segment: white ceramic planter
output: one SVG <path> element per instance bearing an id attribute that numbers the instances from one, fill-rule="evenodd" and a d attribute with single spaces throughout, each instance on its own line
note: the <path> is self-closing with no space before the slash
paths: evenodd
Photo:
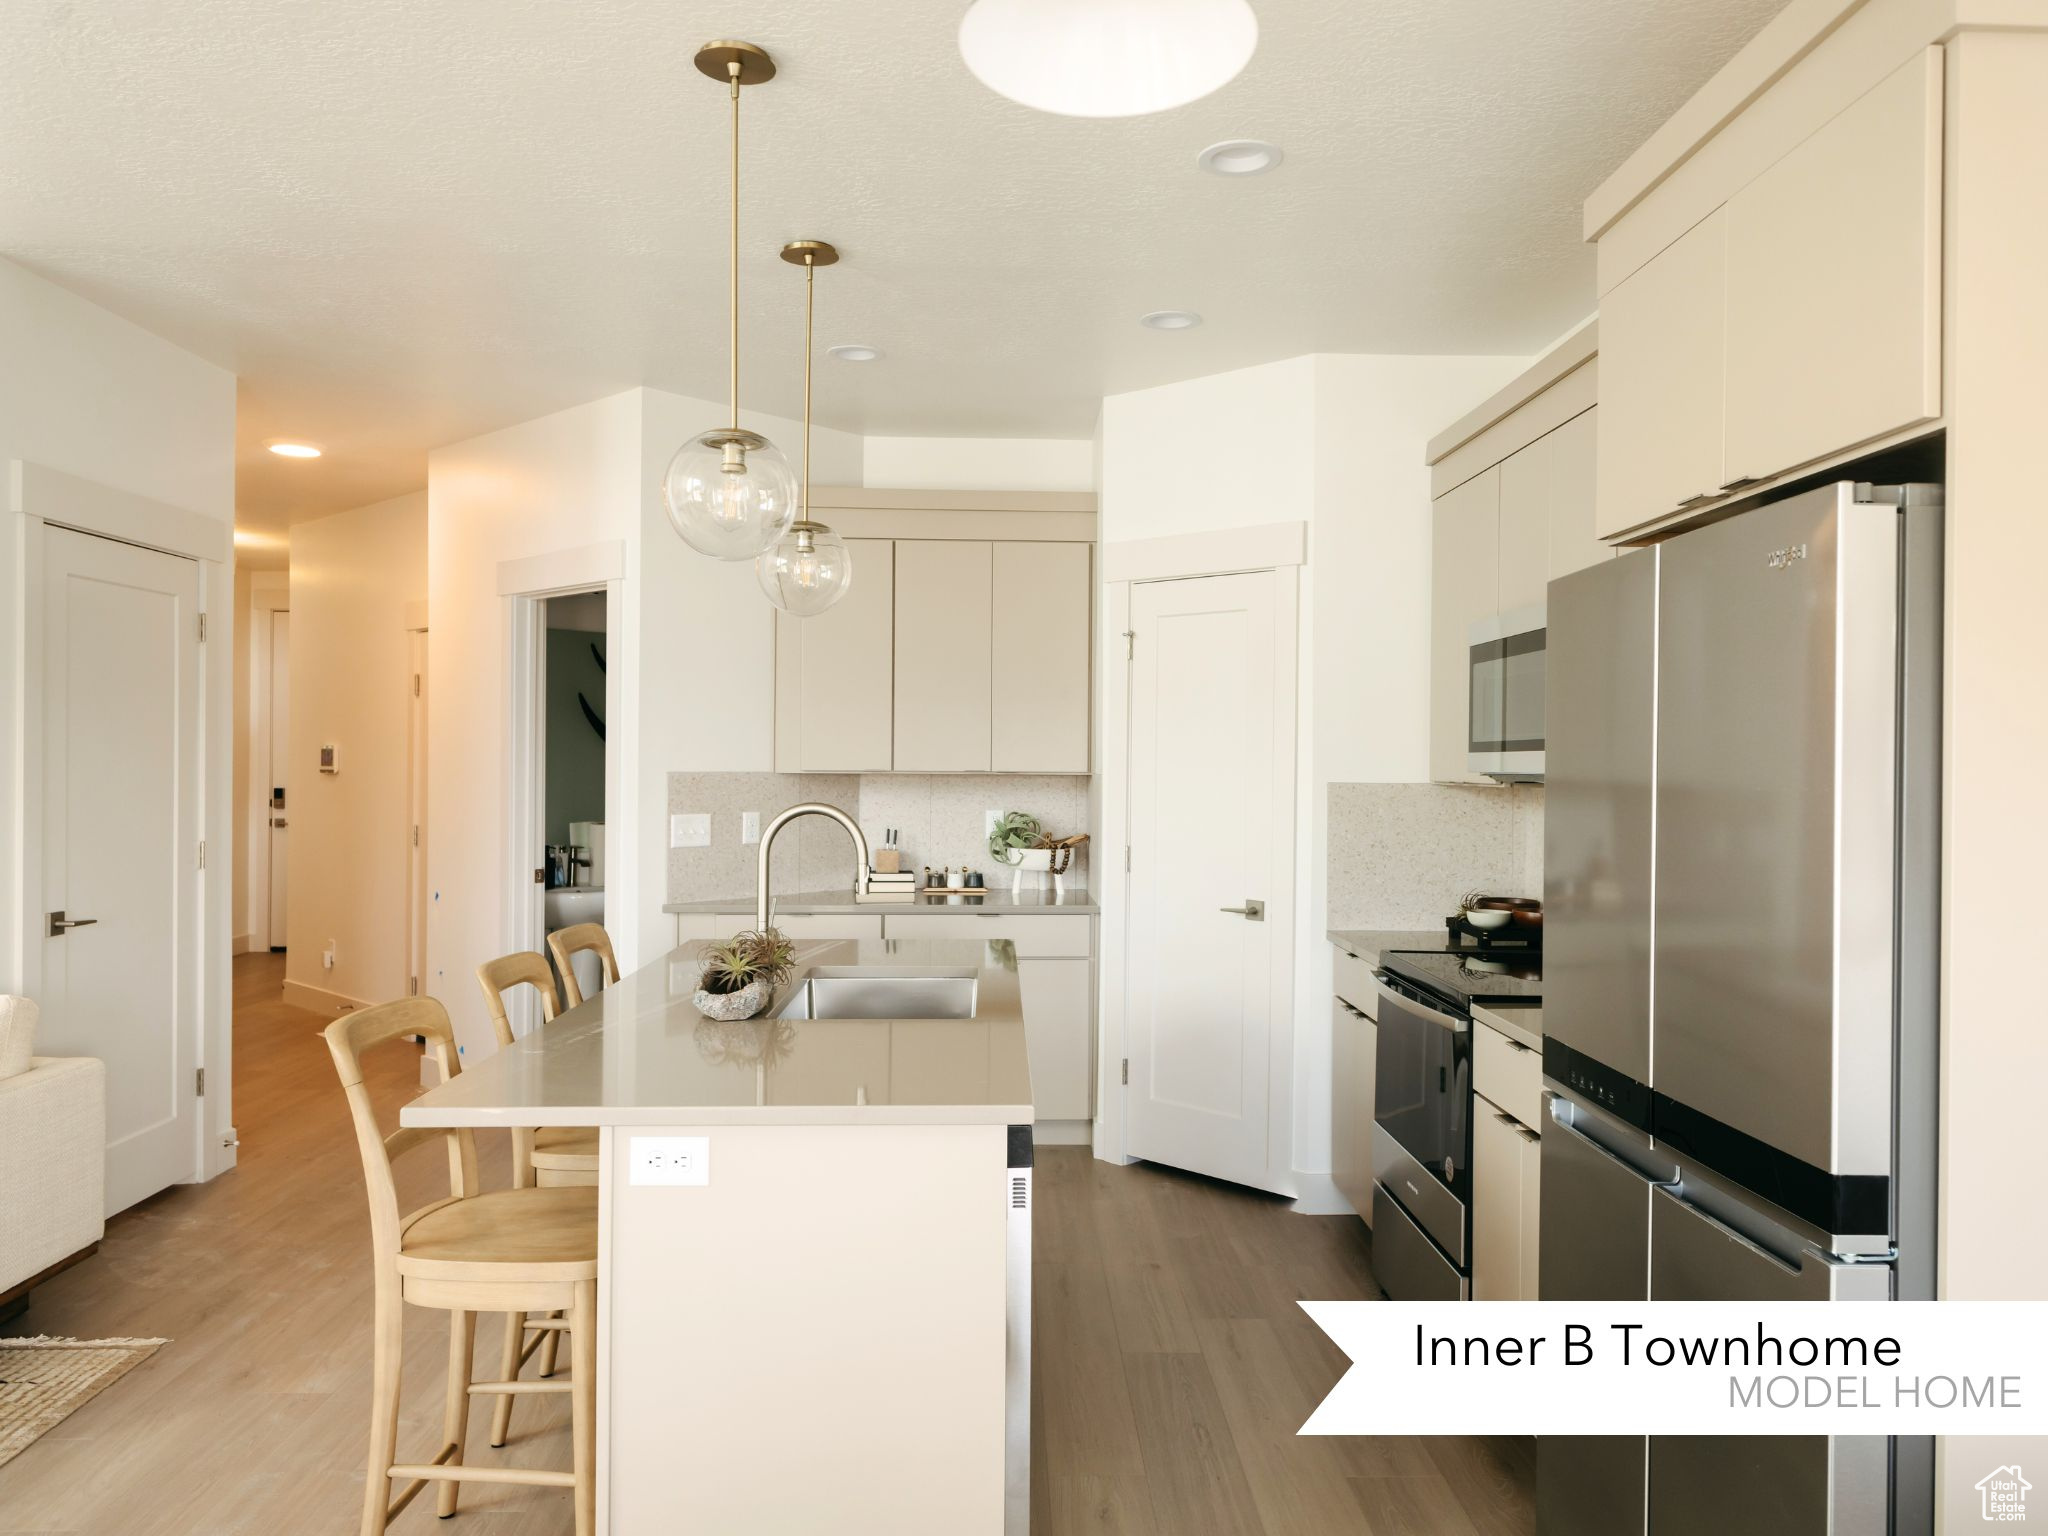
<path id="1" fill-rule="evenodd" d="M 1013 869 L 1012 895 L 1022 894 L 1024 876 L 1029 873 L 1041 876 L 1051 872 L 1052 849 L 1035 848 L 1011 850 L 1010 864 Z M 1052 877 L 1055 896 L 1064 896 L 1064 876 L 1053 872 Z M 1043 879 L 1033 881 L 1033 890 L 1043 891 Z"/>

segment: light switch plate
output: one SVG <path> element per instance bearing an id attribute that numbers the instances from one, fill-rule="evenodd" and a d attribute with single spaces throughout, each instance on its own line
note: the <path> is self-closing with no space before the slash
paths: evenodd
<path id="1" fill-rule="evenodd" d="M 742 842 L 749 845 L 758 844 L 760 837 L 760 815 L 758 811 L 749 810 L 742 813 Z"/>
<path id="2" fill-rule="evenodd" d="M 711 816 L 705 813 L 687 813 L 671 815 L 671 848 L 708 847 L 711 842 Z"/>
<path id="3" fill-rule="evenodd" d="M 635 1136 L 630 1138 L 629 1184 L 636 1186 L 704 1186 L 709 1184 L 709 1138 L 702 1136 Z"/>

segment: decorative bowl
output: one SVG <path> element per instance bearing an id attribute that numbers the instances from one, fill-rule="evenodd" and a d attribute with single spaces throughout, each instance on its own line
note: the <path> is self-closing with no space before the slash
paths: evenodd
<path id="1" fill-rule="evenodd" d="M 1465 922 L 1474 928 L 1482 930 L 1493 930 L 1503 927 L 1509 922 L 1512 915 L 1510 911 L 1499 909 L 1473 909 L 1466 911 L 1463 915 Z"/>
<path id="2" fill-rule="evenodd" d="M 735 992 L 715 994 L 700 988 L 693 995 L 692 1004 L 707 1018 L 724 1022 L 738 1021 L 752 1018 L 768 1005 L 773 989 L 766 979 L 758 980 Z"/>

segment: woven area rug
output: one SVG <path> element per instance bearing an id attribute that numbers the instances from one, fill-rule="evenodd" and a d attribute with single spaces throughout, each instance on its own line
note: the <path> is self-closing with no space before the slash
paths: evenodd
<path id="1" fill-rule="evenodd" d="M 4 1464 L 82 1405 L 149 1357 L 168 1341 L 161 1339 L 78 1340 L 40 1337 L 36 1338 L 0 1338 L 0 1466 Z"/>

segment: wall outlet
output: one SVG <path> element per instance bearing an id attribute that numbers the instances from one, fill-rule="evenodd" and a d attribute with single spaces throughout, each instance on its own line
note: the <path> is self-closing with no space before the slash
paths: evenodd
<path id="1" fill-rule="evenodd" d="M 711 842 L 711 818 L 709 814 L 699 813 L 673 814 L 670 819 L 670 848 L 709 847 Z"/>
<path id="2" fill-rule="evenodd" d="M 629 1184 L 636 1186 L 703 1186 L 709 1183 L 709 1138 L 704 1136 L 635 1136 L 630 1138 Z"/>
<path id="3" fill-rule="evenodd" d="M 742 842 L 749 845 L 758 844 L 761 832 L 760 825 L 760 815 L 758 811 L 749 810 L 742 813 Z"/>
<path id="4" fill-rule="evenodd" d="M 335 967 L 337 958 L 336 943 L 330 939 L 326 944 L 323 953 L 323 969 L 331 970 Z"/>

